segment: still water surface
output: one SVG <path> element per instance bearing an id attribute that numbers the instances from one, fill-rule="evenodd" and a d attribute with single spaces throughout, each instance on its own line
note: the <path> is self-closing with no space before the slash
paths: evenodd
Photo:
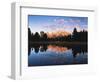
<path id="1" fill-rule="evenodd" d="M 40 66 L 55 65 L 63 65 L 78 64 L 87 64 L 88 62 L 87 46 L 86 44 L 76 45 L 60 46 L 56 45 L 52 45 L 48 44 L 50 45 L 46 45 L 42 44 L 44 45 L 34 45 L 30 47 L 29 46 L 28 55 L 28 66 Z"/>

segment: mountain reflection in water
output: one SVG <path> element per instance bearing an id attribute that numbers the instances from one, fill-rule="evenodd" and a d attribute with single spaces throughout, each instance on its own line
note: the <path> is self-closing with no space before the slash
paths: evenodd
<path id="1" fill-rule="evenodd" d="M 87 44 L 83 44 L 69 45 L 62 45 L 64 46 L 60 45 L 56 45 L 52 44 L 54 45 L 48 44 L 34 44 L 28 47 L 28 66 L 39 66 L 54 65 L 63 65 L 78 64 L 87 64 L 88 62 L 87 48 Z"/>

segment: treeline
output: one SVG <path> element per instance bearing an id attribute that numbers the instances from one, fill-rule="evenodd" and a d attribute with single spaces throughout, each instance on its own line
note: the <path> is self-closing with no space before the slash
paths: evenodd
<path id="1" fill-rule="evenodd" d="M 33 42 L 39 41 L 37 42 L 41 41 L 39 42 L 48 41 L 69 41 L 67 42 L 71 41 L 70 42 L 76 41 L 81 42 L 87 42 L 88 38 L 87 40 L 88 36 L 88 32 L 84 30 L 83 30 L 79 32 L 78 32 L 76 28 L 74 28 L 73 33 L 69 35 L 64 36 L 60 36 L 51 38 L 48 38 L 47 34 L 45 32 L 41 31 L 40 33 L 40 35 L 37 31 L 34 35 L 31 31 L 29 27 L 28 30 L 28 39 L 30 43 L 30 41 Z"/>

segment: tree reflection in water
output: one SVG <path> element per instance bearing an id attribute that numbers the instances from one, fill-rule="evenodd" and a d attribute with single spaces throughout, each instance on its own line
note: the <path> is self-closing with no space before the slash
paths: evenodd
<path id="1" fill-rule="evenodd" d="M 87 53 L 87 44 L 80 44 L 74 45 L 76 44 L 72 45 L 66 45 L 68 46 L 64 45 L 63 46 L 61 45 L 56 45 L 52 44 L 54 45 L 46 44 L 33 44 L 30 46 L 29 44 L 28 49 L 28 55 L 30 55 L 31 51 L 31 50 L 35 50 L 34 51 L 36 54 L 40 52 L 46 52 L 47 50 L 47 49 L 51 51 L 53 51 L 57 53 L 61 53 L 65 52 L 70 49 L 72 49 L 73 58 L 74 57 L 75 57 L 80 53 L 84 53 L 82 54 Z"/>

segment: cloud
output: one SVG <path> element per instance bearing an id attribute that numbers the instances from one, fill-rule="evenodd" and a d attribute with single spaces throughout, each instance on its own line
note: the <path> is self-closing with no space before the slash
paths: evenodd
<path id="1" fill-rule="evenodd" d="M 76 19 L 78 20 L 69 19 L 69 21 L 68 19 L 69 23 L 80 23 L 82 21 L 80 20 Z"/>
<path id="2" fill-rule="evenodd" d="M 54 22 L 58 24 L 63 24 L 69 22 L 67 20 L 63 19 L 54 19 Z"/>
<path id="3" fill-rule="evenodd" d="M 88 28 L 88 25 L 82 25 L 83 28 Z"/>
<path id="4" fill-rule="evenodd" d="M 48 31 L 48 29 L 52 31 L 54 30 L 63 29 L 67 30 L 68 28 L 68 30 L 71 29 L 78 28 L 76 29 L 80 29 L 84 26 L 80 26 L 81 20 L 76 19 L 76 20 L 71 18 L 67 19 L 62 19 L 64 18 L 60 19 L 54 19 L 53 22 L 55 23 L 43 25 L 43 28 L 44 26 L 46 30 L 47 29 Z M 85 24 L 84 27 L 86 27 Z"/>
<path id="5" fill-rule="evenodd" d="M 78 24 L 75 25 L 76 28 L 80 28 L 80 25 Z"/>
<path id="6" fill-rule="evenodd" d="M 72 19 L 71 18 L 66 20 L 64 19 L 54 19 L 54 22 L 57 24 L 61 24 L 70 23 L 74 24 L 72 23 L 80 23 L 82 21 L 80 20 L 76 19 L 78 20 Z"/>
<path id="7" fill-rule="evenodd" d="M 55 24 L 51 24 L 49 25 L 43 25 L 43 27 L 48 28 L 52 28 L 57 26 Z"/>

